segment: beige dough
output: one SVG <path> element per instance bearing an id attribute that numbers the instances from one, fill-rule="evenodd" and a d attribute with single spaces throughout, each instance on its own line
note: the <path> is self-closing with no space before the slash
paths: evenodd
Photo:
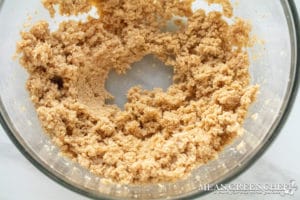
<path id="1" fill-rule="evenodd" d="M 53 5 L 57 3 L 60 7 L 60 13 L 68 15 L 86 12 L 93 6 L 97 6 L 100 19 L 89 18 L 87 22 L 67 21 L 62 22 L 57 30 L 51 32 L 46 21 L 37 22 L 29 31 L 22 32 L 22 38 L 17 45 L 17 51 L 20 55 L 20 63 L 29 73 L 27 87 L 42 125 L 44 129 L 64 154 L 101 177 L 120 183 L 140 184 L 175 181 L 189 175 L 193 169 L 216 157 L 218 153 L 242 131 L 242 127 L 249 105 L 254 101 L 258 87 L 249 85 L 249 59 L 245 48 L 249 43 L 250 25 L 241 19 L 236 19 L 232 26 L 223 20 L 223 13 L 215 12 L 206 13 L 201 9 L 194 12 L 191 9 L 191 0 L 176 1 L 128 0 L 77 1 L 71 0 L 43 0 L 45 6 L 53 16 L 55 12 Z M 130 69 L 130 65 L 149 54 L 153 54 L 164 63 L 174 67 L 173 83 L 166 92 L 159 88 L 149 91 L 135 86 L 128 91 L 128 100 L 123 111 L 115 105 L 104 104 L 106 99 L 112 98 L 104 86 L 108 72 L 113 69 L 122 74 Z M 162 32 L 163 26 L 174 16 L 187 17 L 187 23 L 181 23 L 178 32 Z M 230 16 L 231 5 L 224 3 L 224 11 Z"/>

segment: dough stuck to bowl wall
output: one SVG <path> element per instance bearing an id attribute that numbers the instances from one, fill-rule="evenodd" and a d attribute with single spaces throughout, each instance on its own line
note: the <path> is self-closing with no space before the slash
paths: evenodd
<path id="1" fill-rule="evenodd" d="M 27 87 L 43 128 L 64 154 L 99 176 L 115 182 L 132 184 L 170 182 L 187 177 L 193 169 L 215 158 L 222 149 L 235 138 L 242 129 L 249 105 L 255 100 L 258 86 L 250 84 L 248 53 L 246 49 L 250 44 L 250 36 L 251 26 L 242 19 L 234 19 L 234 23 L 230 25 L 224 20 L 224 14 L 219 12 L 206 12 L 200 9 L 193 12 L 191 8 L 192 0 L 176 1 L 131 0 L 109 1 L 87 1 L 42 0 L 52 17 L 55 13 L 54 5 L 58 5 L 60 15 L 74 15 L 87 12 L 96 5 L 100 18 L 96 19 L 91 17 L 85 22 L 67 20 L 60 23 L 58 30 L 50 31 L 48 22 L 41 21 L 33 25 L 30 30 L 21 33 L 22 38 L 17 44 L 17 51 L 21 56 L 19 61 L 29 74 Z M 160 88 L 146 90 L 136 86 L 131 88 L 127 94 L 127 102 L 122 111 L 118 106 L 106 104 L 105 100 L 113 98 L 105 88 L 106 77 L 111 70 L 126 74 L 132 64 L 148 55 L 153 55 L 174 69 L 173 83 L 165 92 Z M 180 28 L 174 32 L 162 31 L 166 23 L 174 16 L 187 17 L 187 24 L 180 24 Z M 233 9 L 228 1 L 208 1 L 222 4 L 225 16 L 230 18 Z"/>

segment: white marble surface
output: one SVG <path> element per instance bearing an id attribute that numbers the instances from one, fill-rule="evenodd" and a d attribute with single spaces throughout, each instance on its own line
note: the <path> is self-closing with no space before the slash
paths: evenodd
<path id="1" fill-rule="evenodd" d="M 212 199 L 216 200 L 221 199 L 293 199 L 300 199 L 300 161 L 299 157 L 300 153 L 300 134 L 299 130 L 300 108 L 300 95 L 298 94 L 295 105 L 285 126 L 273 144 L 261 158 L 249 169 L 233 181 L 233 183 L 288 183 L 292 178 L 299 187 L 294 196 L 289 196 L 281 197 L 278 195 L 267 195 L 269 196 L 259 195 L 254 196 L 252 195 L 227 195 L 209 194 L 202 198 L 208 200 Z M 29 162 L 20 153 L 7 137 L 1 126 L 0 129 L 0 200 L 37 200 L 41 199 L 46 200 L 61 200 L 65 199 L 80 200 L 85 200 L 86 198 L 71 191 L 61 186 L 44 175 Z M 300 0 L 296 0 L 297 4 L 300 5 Z"/>

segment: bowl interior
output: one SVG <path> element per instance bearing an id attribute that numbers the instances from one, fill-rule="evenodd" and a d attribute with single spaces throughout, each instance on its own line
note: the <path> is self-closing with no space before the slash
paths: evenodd
<path id="1" fill-rule="evenodd" d="M 12 59 L 15 53 L 16 42 L 20 38 L 19 33 L 28 23 L 44 19 L 52 21 L 51 27 L 55 29 L 57 25 L 43 8 L 40 1 L 32 0 L 23 1 L 13 0 L 5 0 L 0 11 L 0 50 L 1 54 L 0 65 L 0 107 L 2 115 L 17 141 L 22 145 L 23 150 L 29 153 L 39 167 L 56 177 L 58 182 L 70 185 L 72 189 L 82 192 L 90 196 L 97 197 L 156 198 L 184 196 L 188 194 L 201 194 L 205 190 L 201 186 L 218 183 L 233 175 L 246 165 L 248 165 L 250 160 L 267 141 L 280 120 L 289 96 L 295 72 L 295 48 L 293 44 L 294 34 L 290 13 L 288 8 L 287 1 L 281 1 L 265 0 L 262 4 L 260 0 L 234 2 L 235 15 L 250 20 L 253 26 L 253 34 L 263 41 L 256 44 L 253 48 L 249 49 L 251 60 L 250 72 L 252 78 L 251 83 L 260 85 L 260 92 L 256 102 L 250 107 L 249 116 L 244 123 L 245 133 L 240 136 L 221 153 L 218 159 L 212 161 L 207 164 L 196 169 L 188 179 L 174 183 L 138 186 L 121 185 L 105 183 L 100 179 L 68 159 L 60 156 L 58 150 L 43 131 L 40 126 L 33 106 L 25 89 L 25 82 L 28 77 L 25 70 L 19 65 L 17 61 Z M 150 56 L 135 65 L 129 75 L 122 79 L 125 84 L 124 88 L 120 88 L 113 84 L 121 80 L 116 75 L 112 75 L 107 87 L 117 93 L 124 91 L 130 84 L 134 84 L 134 76 L 139 73 L 138 70 L 147 70 L 142 67 L 155 62 Z M 150 88 L 155 86 L 166 87 L 171 83 L 164 78 L 172 74 L 172 70 L 163 68 L 162 64 L 158 64 L 163 69 L 154 82 L 152 72 L 142 73 L 143 85 Z M 205 8 L 209 10 L 220 10 L 220 6 L 209 6 L 200 0 L 194 3 L 193 8 Z M 120 98 L 117 103 L 122 105 L 126 99 Z M 63 17 L 58 17 L 57 20 L 66 19 Z M 155 81 L 159 85 L 152 85 Z"/>

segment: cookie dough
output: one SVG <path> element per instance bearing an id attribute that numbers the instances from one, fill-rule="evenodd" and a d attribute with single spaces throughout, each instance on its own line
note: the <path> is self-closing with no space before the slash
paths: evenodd
<path id="1" fill-rule="evenodd" d="M 193 12 L 191 8 L 192 0 L 173 0 L 165 1 L 143 0 L 43 0 L 43 4 L 50 11 L 51 15 L 55 14 L 54 5 L 58 5 L 60 14 L 71 15 L 87 12 L 94 6 L 98 9 L 99 18 L 89 17 L 86 22 L 68 20 L 61 22 L 57 30 L 50 31 L 48 22 L 41 21 L 33 25 L 30 30 L 21 33 L 21 39 L 17 45 L 21 65 L 29 72 L 27 87 L 43 128 L 64 154 L 101 177 L 120 183 L 133 184 L 167 182 L 174 181 L 187 177 L 193 169 L 215 158 L 222 149 L 242 132 L 242 126 L 249 106 L 254 100 L 259 86 L 249 85 L 249 58 L 245 49 L 249 43 L 249 33 L 252 27 L 243 19 L 235 19 L 233 24 L 228 24 L 220 12 L 206 12 L 200 9 Z M 165 92 L 161 89 L 146 90 L 140 87 L 132 87 L 127 94 L 128 100 L 123 110 L 115 105 L 109 105 L 104 102 L 112 97 L 104 86 L 108 73 L 112 70 L 123 73 L 130 69 L 131 64 L 150 54 L 154 55 L 167 65 L 173 66 L 174 70 L 173 84 Z M 180 25 L 176 32 L 163 31 L 166 24 L 174 15 L 187 19 L 186 23 L 175 23 Z M 224 1 L 223 5 L 226 16 L 232 16 L 232 6 Z M 210 4 L 222 2 L 209 0 Z"/>

